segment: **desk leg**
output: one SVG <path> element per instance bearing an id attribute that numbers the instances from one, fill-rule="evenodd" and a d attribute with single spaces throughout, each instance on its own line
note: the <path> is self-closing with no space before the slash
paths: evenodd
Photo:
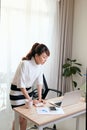
<path id="1" fill-rule="evenodd" d="M 76 116 L 76 130 L 79 130 L 79 117 L 80 119 L 79 115 L 77 118 Z"/>
<path id="2" fill-rule="evenodd" d="M 15 130 L 19 130 L 19 116 L 17 112 L 15 112 L 15 121 L 14 126 Z"/>

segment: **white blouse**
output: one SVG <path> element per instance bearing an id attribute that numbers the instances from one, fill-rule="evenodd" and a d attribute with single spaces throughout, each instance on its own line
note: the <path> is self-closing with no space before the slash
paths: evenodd
<path id="1" fill-rule="evenodd" d="M 37 63 L 35 62 L 34 58 L 30 59 L 32 60 L 25 60 L 21 61 L 16 71 L 15 75 L 13 79 L 12 84 L 17 86 L 17 88 L 27 88 L 33 85 L 33 84 L 35 81 L 37 85 L 43 85 L 43 75 L 42 77 L 43 72 L 42 69 L 43 71 L 42 65 L 35 64 Z"/>

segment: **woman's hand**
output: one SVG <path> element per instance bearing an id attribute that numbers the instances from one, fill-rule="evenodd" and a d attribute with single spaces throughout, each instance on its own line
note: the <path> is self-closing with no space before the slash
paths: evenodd
<path id="1" fill-rule="evenodd" d="M 33 103 L 34 105 L 39 103 L 39 100 L 35 99 L 34 98 Z"/>
<path id="2" fill-rule="evenodd" d="M 40 103 L 46 104 L 46 101 L 42 99 L 40 100 L 35 99 L 34 101 L 33 99 L 33 103 L 34 105 Z"/>
<path id="3" fill-rule="evenodd" d="M 39 102 L 43 102 L 41 103 L 46 104 L 46 101 L 43 99 L 39 99 Z"/>

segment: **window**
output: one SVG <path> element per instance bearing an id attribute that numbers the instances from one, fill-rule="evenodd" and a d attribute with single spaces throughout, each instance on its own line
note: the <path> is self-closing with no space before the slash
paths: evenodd
<path id="1" fill-rule="evenodd" d="M 57 72 L 56 69 L 57 68 L 56 66 L 58 59 L 57 55 L 58 51 L 58 42 L 57 44 L 58 38 L 58 10 L 57 6 L 58 2 L 57 0 L 2 0 L 1 3 L 1 30 L 0 34 L 1 40 L 0 45 L 1 43 L 0 52 L 0 79 L 1 83 L 5 83 L 10 82 L 13 75 L 22 57 L 26 55 L 30 49 L 33 43 L 37 42 L 44 43 L 47 45 L 52 53 L 51 54 L 51 60 L 47 63 L 48 65 L 44 68 L 49 71 L 48 74 Z M 52 63 L 56 62 L 55 63 L 55 64 Z"/>

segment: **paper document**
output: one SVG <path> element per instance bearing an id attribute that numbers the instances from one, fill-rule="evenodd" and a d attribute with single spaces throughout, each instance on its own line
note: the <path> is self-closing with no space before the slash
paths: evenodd
<path id="1" fill-rule="evenodd" d="M 49 111 L 51 110 L 47 107 L 37 107 L 36 109 L 38 114 L 64 114 L 64 112 L 62 108 L 55 108 L 57 109 L 53 111 Z"/>

